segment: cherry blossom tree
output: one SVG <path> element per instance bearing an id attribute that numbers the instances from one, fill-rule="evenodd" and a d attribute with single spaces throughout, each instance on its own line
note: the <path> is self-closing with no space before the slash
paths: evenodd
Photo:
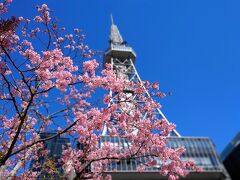
<path id="1" fill-rule="evenodd" d="M 143 156 L 147 157 L 147 162 L 141 164 L 137 169 L 140 173 L 147 167 L 156 166 L 156 158 L 160 158 L 163 163 L 159 172 L 163 175 L 168 175 L 171 180 L 177 179 L 188 174 L 188 170 L 196 168 L 192 161 L 183 161 L 179 158 L 184 151 L 184 147 L 171 149 L 166 146 L 168 134 L 175 128 L 175 124 L 170 124 L 164 119 L 154 120 L 154 110 L 161 106 L 151 98 L 143 96 L 146 88 L 152 96 L 164 96 L 158 90 L 158 84 L 142 83 L 127 82 L 117 77 L 109 63 L 102 71 L 99 64 L 94 58 L 96 53 L 84 43 L 85 35 L 78 29 L 74 29 L 72 34 L 58 24 L 57 20 L 50 16 L 51 11 L 47 5 L 36 6 L 36 15 L 32 20 L 22 17 L 1 18 L 0 23 L 0 140 L 0 179 L 35 179 L 41 171 L 35 171 L 28 166 L 30 162 L 39 158 L 47 153 L 44 148 L 43 143 L 60 135 L 70 137 L 79 144 L 85 145 L 81 149 L 72 144 L 64 148 L 60 162 L 64 171 L 64 177 L 71 179 L 108 179 L 112 178 L 104 173 L 110 163 L 128 159 L 138 159 Z M 130 146 L 124 149 L 120 146 L 114 146 L 109 142 L 100 143 L 104 126 L 108 128 L 110 137 L 117 136 L 130 141 Z M 7 10 L 12 0 L 4 0 L 0 5 L 0 14 L 9 17 Z M 142 104 L 134 103 L 132 96 L 126 96 L 125 89 L 131 87 L 131 92 L 145 103 Z M 56 134 L 49 137 L 41 139 L 39 133 L 57 129 Z M 111 98 L 109 91 L 119 95 L 119 103 L 109 105 Z M 48 165 L 48 173 L 55 173 L 53 165 Z M 123 110 L 118 112 L 118 108 L 125 109 L 131 109 L 131 113 Z M 142 114 L 147 112 L 149 116 L 143 120 Z M 102 98 L 97 97 L 98 91 L 103 92 Z"/>

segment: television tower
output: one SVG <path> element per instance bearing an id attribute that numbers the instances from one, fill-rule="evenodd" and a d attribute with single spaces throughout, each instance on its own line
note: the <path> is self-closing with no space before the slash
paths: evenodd
<path id="1" fill-rule="evenodd" d="M 189 159 L 193 159 L 198 167 L 202 167 L 203 171 L 199 173 L 192 171 L 190 173 L 185 179 L 192 180 L 203 180 L 201 179 L 210 180 L 230 180 L 229 176 L 222 163 L 215 149 L 215 147 L 211 140 L 207 137 L 182 137 L 175 129 L 168 138 L 168 142 L 167 146 L 171 148 L 175 148 L 183 146 L 187 149 L 182 156 L 183 160 Z M 107 63 L 111 64 L 118 78 L 121 78 L 128 82 L 139 82 L 144 88 L 144 84 L 139 76 L 135 67 L 136 58 L 136 54 L 132 48 L 124 41 L 115 23 L 111 14 L 111 24 L 109 40 L 109 48 L 105 51 L 104 58 L 104 65 Z M 159 174 L 159 168 L 161 168 L 161 161 L 159 158 L 158 163 L 155 167 L 145 169 L 145 173 L 140 173 L 136 171 L 136 169 L 138 162 L 134 161 L 130 161 L 124 160 L 117 163 L 111 163 L 107 172 L 112 175 L 113 180 L 128 179 L 137 179 L 141 180 L 146 179 L 167 179 L 167 177 L 164 177 Z M 102 142 L 111 142 L 115 144 L 120 144 L 120 137 L 113 137 L 108 135 L 108 130 L 105 124 L 102 134 Z M 110 104 L 119 103 L 118 95 L 110 91 L 110 94 L 112 98 Z M 158 119 L 166 119 L 169 124 L 169 122 L 160 109 L 156 109 L 155 113 Z M 130 90 L 125 90 L 126 96 L 134 96 Z M 150 95 L 145 87 L 145 96 L 150 98 Z M 148 114 L 143 114 L 144 119 Z M 138 99 L 134 99 L 135 102 L 138 102 Z"/>
<path id="2" fill-rule="evenodd" d="M 124 41 L 119 31 L 117 26 L 114 23 L 112 15 L 111 16 L 111 20 L 110 37 L 109 44 L 110 42 L 110 47 L 105 51 L 104 60 L 104 64 L 108 63 L 112 65 L 112 67 L 116 74 L 118 78 L 124 79 L 126 83 L 131 81 L 141 83 L 145 90 L 145 94 L 143 94 L 147 97 L 150 97 L 150 95 L 144 86 L 139 75 L 138 74 L 134 64 L 135 64 L 136 57 L 136 53 L 134 51 L 131 47 L 127 45 L 126 41 Z M 155 113 L 156 117 L 160 119 L 165 119 L 169 124 L 169 122 L 162 112 L 159 108 L 157 108 Z M 110 94 L 112 98 L 111 104 L 120 102 L 119 101 L 117 95 L 110 92 Z M 173 137 L 174 136 L 180 137 L 180 134 L 174 129 L 172 133 Z M 105 126 L 102 134 L 105 135 L 107 134 L 107 127 Z M 132 96 L 131 91 L 127 91 L 125 92 L 127 96 Z M 147 117 L 146 113 L 143 117 Z M 137 98 L 133 100 L 137 101 Z"/>

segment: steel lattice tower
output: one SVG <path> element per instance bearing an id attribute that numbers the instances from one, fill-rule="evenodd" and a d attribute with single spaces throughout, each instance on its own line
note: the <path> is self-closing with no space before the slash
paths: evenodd
<path id="1" fill-rule="evenodd" d="M 110 42 L 110 48 L 105 51 L 104 60 L 104 64 L 107 63 L 111 64 L 113 69 L 116 73 L 117 77 L 123 79 L 128 82 L 132 82 L 130 81 L 141 83 L 143 87 L 145 90 L 145 94 L 143 94 L 147 97 L 150 97 L 150 95 L 144 86 L 139 75 L 138 74 L 134 64 L 135 64 L 136 54 L 133 49 L 129 46 L 127 46 L 126 41 L 124 41 L 119 31 L 117 26 L 114 23 L 113 18 L 111 15 L 111 20 L 110 39 L 109 44 Z M 156 109 L 154 113 L 155 113 L 156 117 L 160 119 L 166 119 L 168 123 L 170 123 L 169 122 L 160 109 Z M 112 96 L 112 100 L 111 103 L 118 103 L 118 99 L 117 94 L 113 94 L 110 90 L 110 95 Z M 175 129 L 172 133 L 173 137 L 174 136 L 180 137 L 180 135 Z M 107 135 L 107 128 L 105 127 L 103 131 L 103 135 Z M 138 103 L 138 100 L 135 95 L 133 100 Z M 148 115 L 144 113 L 143 118 L 144 118 Z M 131 92 L 127 92 L 125 93 L 131 95 Z"/>
<path id="2" fill-rule="evenodd" d="M 182 146 L 186 147 L 186 152 L 183 154 L 182 159 L 193 159 L 197 166 L 202 167 L 203 171 L 201 174 L 191 170 L 190 174 L 185 179 L 192 180 L 230 180 L 229 176 L 224 167 L 215 149 L 215 147 L 211 140 L 207 137 L 182 137 L 175 129 L 168 138 L 168 142 L 167 146 L 172 148 L 176 148 Z M 141 80 L 134 65 L 136 61 L 136 54 L 132 48 L 124 41 L 120 33 L 111 16 L 111 24 L 109 41 L 110 47 L 104 52 L 104 64 L 108 63 L 112 65 L 112 67 L 116 74 L 118 78 L 122 78 L 125 81 L 132 82 L 140 82 L 145 90 L 145 97 L 151 97 Z M 158 159 L 158 164 L 154 167 L 146 169 L 144 173 L 139 173 L 135 170 L 138 163 L 134 160 L 129 162 L 125 160 L 118 163 L 113 163 L 109 165 L 109 170 L 105 172 L 112 174 L 113 180 L 122 179 L 168 179 L 160 175 L 159 174 L 159 169 L 161 166 L 161 161 L 162 160 Z M 102 135 L 102 142 L 110 142 L 114 144 L 122 144 L 122 139 L 118 137 L 113 137 L 108 135 L 108 130 L 105 125 Z M 155 113 L 158 119 L 166 119 L 169 124 L 169 122 L 160 109 L 156 109 Z M 118 95 L 113 93 L 110 90 L 110 94 L 112 98 L 110 105 L 114 103 L 119 103 Z M 134 101 L 138 103 L 138 99 L 131 93 L 131 91 L 126 90 L 126 96 L 133 96 Z M 148 114 L 143 114 L 143 120 Z M 144 162 L 144 159 L 141 160 Z"/>

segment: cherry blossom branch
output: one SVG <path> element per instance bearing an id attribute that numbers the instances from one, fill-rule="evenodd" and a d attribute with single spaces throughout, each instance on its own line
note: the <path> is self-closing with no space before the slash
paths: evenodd
<path id="1" fill-rule="evenodd" d="M 59 136 L 60 135 L 65 133 L 69 131 L 72 127 L 76 125 L 76 123 L 80 120 L 78 119 L 75 121 L 70 125 L 63 130 L 59 132 L 52 136 L 42 139 L 35 141 L 30 144 L 23 147 L 11 153 L 9 156 L 10 157 L 16 154 L 17 154 L 22 151 L 26 149 L 27 148 L 31 147 L 36 144 L 46 141 L 47 141 Z"/>
<path id="2" fill-rule="evenodd" d="M 31 104 L 33 101 L 34 95 L 30 95 L 32 96 L 30 98 L 27 106 L 23 112 L 19 114 L 20 122 L 19 124 L 15 135 L 7 152 L 0 160 L 0 168 L 3 164 L 4 165 L 8 158 L 12 156 L 12 154 L 11 156 L 14 147 L 18 139 L 18 137 L 20 133 L 26 117 L 29 107 L 30 109 Z M 24 115 L 21 115 L 22 114 Z"/>

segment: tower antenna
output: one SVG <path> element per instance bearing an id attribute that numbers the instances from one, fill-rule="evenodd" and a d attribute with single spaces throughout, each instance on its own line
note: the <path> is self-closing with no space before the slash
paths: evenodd
<path id="1" fill-rule="evenodd" d="M 111 20 L 111 23 L 113 26 L 114 22 L 113 17 L 111 12 L 110 16 Z"/>

